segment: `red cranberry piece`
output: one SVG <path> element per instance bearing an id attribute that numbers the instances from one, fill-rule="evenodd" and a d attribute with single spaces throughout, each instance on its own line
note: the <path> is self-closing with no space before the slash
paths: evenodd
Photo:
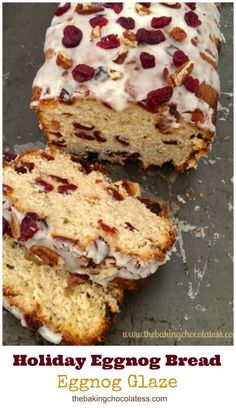
<path id="1" fill-rule="evenodd" d="M 70 9 L 71 5 L 68 1 L 67 3 L 66 3 L 62 6 L 57 8 L 55 12 L 55 14 L 56 16 L 60 16 Z"/>
<path id="2" fill-rule="evenodd" d="M 113 187 L 108 187 L 107 190 L 110 195 L 113 196 L 114 199 L 118 201 L 123 201 L 124 199 L 123 195 L 121 194 L 120 193 L 118 190 Z"/>
<path id="3" fill-rule="evenodd" d="M 117 21 L 121 26 L 127 30 L 131 30 L 134 29 L 135 25 L 135 20 L 133 18 L 129 17 L 120 17 Z"/>
<path id="4" fill-rule="evenodd" d="M 155 56 L 146 52 L 142 52 L 140 55 L 140 60 L 143 68 L 146 69 L 152 68 L 155 67 Z"/>
<path id="5" fill-rule="evenodd" d="M 62 178 L 56 175 L 50 175 L 50 179 L 51 178 L 56 181 L 63 184 L 69 184 L 68 180 L 66 178 Z"/>
<path id="6" fill-rule="evenodd" d="M 159 29 L 157 28 L 162 28 L 169 25 L 171 23 L 172 19 L 172 17 L 162 16 L 164 17 L 153 17 L 151 21 L 151 27 L 154 28 Z"/>
<path id="7" fill-rule="evenodd" d="M 52 191 L 54 188 L 53 186 L 42 179 L 38 177 L 35 181 L 37 185 L 43 188 L 43 192 L 46 192 L 44 193 Z"/>
<path id="8" fill-rule="evenodd" d="M 41 322 L 37 320 L 32 318 L 33 317 L 27 314 L 25 314 L 24 317 L 25 322 L 28 328 L 33 332 L 39 331 L 38 330 L 42 325 L 42 323 Z"/>
<path id="9" fill-rule="evenodd" d="M 73 69 L 72 74 L 73 77 L 75 81 L 80 82 L 84 82 L 90 80 L 94 77 L 95 71 L 96 70 L 92 67 L 85 64 L 79 64 Z"/>
<path id="10" fill-rule="evenodd" d="M 185 3 L 191 10 L 195 10 L 196 8 L 196 3 Z"/>
<path id="11" fill-rule="evenodd" d="M 98 223 L 101 229 L 103 229 L 103 231 L 111 234 L 114 235 L 117 233 L 117 229 L 114 227 L 112 227 L 106 224 L 100 219 L 99 218 Z"/>
<path id="12" fill-rule="evenodd" d="M 199 88 L 199 80 L 194 78 L 190 76 L 189 76 L 185 79 L 184 84 L 185 88 L 189 91 L 193 93 L 195 93 L 196 96 L 198 96 Z"/>
<path id="13" fill-rule="evenodd" d="M 73 25 L 69 25 L 65 27 L 63 32 L 64 36 L 62 40 L 62 44 L 67 48 L 73 48 L 79 45 L 81 41 L 82 37 L 82 33 L 80 29 Z"/>
<path id="14" fill-rule="evenodd" d="M 58 186 L 58 193 L 63 194 L 71 194 L 71 192 L 75 191 L 78 187 L 76 185 L 72 184 L 65 184 Z"/>
<path id="15" fill-rule="evenodd" d="M 197 14 L 192 11 L 188 11 L 190 12 L 185 13 L 184 19 L 188 26 L 192 27 L 196 27 L 202 24 L 200 19 L 199 18 Z"/>
<path id="16" fill-rule="evenodd" d="M 4 151 L 3 154 L 3 160 L 7 162 L 10 162 L 14 160 L 17 156 L 16 154 L 6 151 Z"/>
<path id="17" fill-rule="evenodd" d="M 154 110 L 159 106 L 163 104 L 168 102 L 171 98 L 173 93 L 173 88 L 168 86 L 161 88 L 152 91 L 147 94 L 147 101 L 146 99 L 147 106 L 149 109 Z"/>
<path id="18" fill-rule="evenodd" d="M 103 7 L 108 8 L 110 8 L 114 10 L 116 14 L 118 14 L 122 11 L 123 7 L 123 4 L 121 3 L 103 3 Z"/>
<path id="19" fill-rule="evenodd" d="M 181 50 L 177 50 L 173 55 L 173 64 L 178 67 L 183 65 L 184 64 L 189 61 L 189 59 L 187 55 L 182 51 Z"/>
<path id="20" fill-rule="evenodd" d="M 34 235 L 38 230 L 39 232 L 39 227 L 37 224 L 37 214 L 33 213 L 26 213 L 26 214 L 21 223 L 20 227 L 21 233 L 20 240 L 22 241 L 26 241 L 34 236 Z"/>
<path id="21" fill-rule="evenodd" d="M 11 235 L 11 229 L 8 221 L 7 221 L 5 217 L 2 217 L 2 229 L 3 231 L 2 232 L 4 236 L 6 234 Z"/>
<path id="22" fill-rule="evenodd" d="M 30 162 L 23 162 L 25 163 L 21 162 L 23 163 L 17 163 L 15 167 L 15 171 L 19 173 L 24 173 L 31 172 L 35 166 L 34 163 Z"/>
<path id="23" fill-rule="evenodd" d="M 140 201 L 152 212 L 157 215 L 160 213 L 161 209 L 160 204 L 157 202 L 155 202 L 149 199 L 141 198 Z"/>
<path id="24" fill-rule="evenodd" d="M 107 25 L 108 21 L 105 17 L 101 16 L 97 16 L 95 17 L 90 19 L 89 21 L 90 25 L 94 28 L 97 26 L 102 27 L 106 25 Z"/>
<path id="25" fill-rule="evenodd" d="M 146 43 L 151 45 L 158 44 L 162 42 L 166 39 L 162 31 L 158 30 L 148 30 L 144 28 L 142 28 L 138 30 L 136 34 L 136 37 L 139 43 Z"/>
<path id="26" fill-rule="evenodd" d="M 120 46 L 120 42 L 117 34 L 111 34 L 104 37 L 102 37 L 100 41 L 96 43 L 97 46 L 104 49 L 112 49 L 116 48 Z"/>

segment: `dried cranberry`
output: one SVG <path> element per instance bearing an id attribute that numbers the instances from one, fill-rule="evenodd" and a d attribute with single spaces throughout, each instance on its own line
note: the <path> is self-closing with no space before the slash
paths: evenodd
<path id="1" fill-rule="evenodd" d="M 146 52 L 142 52 L 140 55 L 140 60 L 143 68 L 146 69 L 152 68 L 155 67 L 155 56 Z"/>
<path id="2" fill-rule="evenodd" d="M 62 44 L 67 48 L 73 48 L 79 45 L 81 41 L 82 37 L 82 33 L 80 29 L 73 25 L 69 25 L 65 27 L 63 32 L 64 36 L 62 40 Z"/>
<path id="3" fill-rule="evenodd" d="M 78 64 L 72 71 L 72 75 L 75 81 L 80 82 L 84 82 L 90 80 L 94 77 L 95 71 L 96 70 L 92 67 L 85 64 Z"/>
<path id="4" fill-rule="evenodd" d="M 188 11 L 190 12 L 185 13 L 184 19 L 188 26 L 195 27 L 196 27 L 202 24 L 200 19 L 199 18 L 197 14 L 192 11 Z"/>
<path id="5" fill-rule="evenodd" d="M 67 3 L 66 3 L 62 6 L 57 8 L 55 12 L 55 14 L 56 16 L 60 16 L 70 9 L 71 5 L 68 1 Z"/>
<path id="6" fill-rule="evenodd" d="M 110 186 L 111 187 L 107 187 L 107 190 L 110 195 L 113 196 L 114 199 L 118 201 L 123 201 L 124 199 L 123 195 L 116 189 L 115 188 Z"/>
<path id="7" fill-rule="evenodd" d="M 133 18 L 129 17 L 120 17 L 117 21 L 121 26 L 127 30 L 131 30 L 134 29 L 135 25 L 135 20 Z"/>
<path id="8" fill-rule="evenodd" d="M 146 43 L 151 45 L 158 44 L 162 42 L 166 39 L 162 31 L 158 30 L 148 30 L 144 28 L 142 28 L 138 30 L 136 34 L 136 37 L 139 43 Z"/>
<path id="9" fill-rule="evenodd" d="M 3 154 L 3 160 L 7 162 L 10 162 L 14 160 L 17 156 L 16 154 L 6 151 L 4 151 Z"/>
<path id="10" fill-rule="evenodd" d="M 196 3 L 185 3 L 191 10 L 195 10 L 196 8 Z"/>
<path id="11" fill-rule="evenodd" d="M 45 181 L 39 177 L 35 179 L 35 181 L 37 185 L 43 188 L 43 192 L 49 192 L 53 190 L 54 188 L 53 186 Z"/>
<path id="12" fill-rule="evenodd" d="M 100 41 L 96 43 L 97 46 L 104 49 L 112 49 L 116 48 L 120 46 L 120 42 L 117 34 L 111 34 L 104 37 L 102 37 Z"/>
<path id="13" fill-rule="evenodd" d="M 164 17 L 153 17 L 151 21 L 151 27 L 154 28 L 162 28 L 169 25 L 171 23 L 172 19 L 172 17 L 162 16 Z"/>
<path id="14" fill-rule="evenodd" d="M 106 224 L 100 219 L 99 218 L 98 223 L 102 230 L 113 235 L 115 235 L 117 233 L 117 229 L 114 227 L 112 227 Z"/>
<path id="15" fill-rule="evenodd" d="M 149 109 L 154 110 L 159 106 L 167 102 L 171 99 L 173 92 L 173 88 L 168 86 L 161 88 L 152 91 L 147 94 L 147 101 L 146 99 L 147 106 Z"/>
<path id="16" fill-rule="evenodd" d="M 78 188 L 76 185 L 72 184 L 64 184 L 59 186 L 58 187 L 58 193 L 63 194 L 69 194 L 74 191 Z"/>
<path id="17" fill-rule="evenodd" d="M 11 229 L 8 221 L 7 221 L 5 217 L 2 217 L 2 229 L 3 231 L 2 232 L 4 236 L 6 234 L 11 235 Z"/>
<path id="18" fill-rule="evenodd" d="M 181 50 L 177 50 L 173 55 L 173 64 L 178 67 L 183 65 L 184 64 L 189 61 L 189 59 L 187 55 L 182 51 Z"/>
<path id="19" fill-rule="evenodd" d="M 123 4 L 121 3 L 103 3 L 103 6 L 106 8 L 110 8 L 114 10 L 116 14 L 118 14 L 122 11 L 123 7 Z"/>
<path id="20" fill-rule="evenodd" d="M 68 180 L 66 178 L 62 178 L 56 175 L 50 175 L 50 179 L 51 178 L 56 181 L 60 183 L 67 184 L 69 184 Z"/>
<path id="21" fill-rule="evenodd" d="M 89 21 L 90 25 L 94 28 L 97 26 L 102 27 L 106 25 L 107 25 L 108 21 L 105 17 L 101 16 L 97 16 L 95 17 L 90 19 Z"/>
<path id="22" fill-rule="evenodd" d="M 185 79 L 184 84 L 185 88 L 189 91 L 193 93 L 195 93 L 196 96 L 198 96 L 199 90 L 199 80 L 194 78 L 190 76 L 189 76 Z"/>
<path id="23" fill-rule="evenodd" d="M 141 198 L 140 200 L 149 210 L 157 215 L 160 213 L 161 209 L 161 207 L 159 203 L 157 202 L 155 202 L 149 199 Z"/>
<path id="24" fill-rule="evenodd" d="M 42 325 L 43 324 L 39 321 L 35 319 L 31 316 L 27 314 L 25 314 L 24 317 L 25 322 L 27 326 L 32 332 L 36 332 Z"/>
<path id="25" fill-rule="evenodd" d="M 29 213 L 31 212 L 27 213 L 26 214 L 21 223 L 20 228 L 21 233 L 20 240 L 22 241 L 26 241 L 34 236 L 34 235 L 38 230 L 39 232 L 39 227 L 37 224 L 37 219 L 38 221 L 37 214 L 35 213 Z"/>
<path id="26" fill-rule="evenodd" d="M 20 162 L 22 163 L 17 163 L 15 167 L 15 171 L 19 173 L 24 173 L 31 172 L 35 166 L 34 163 L 30 162 Z"/>

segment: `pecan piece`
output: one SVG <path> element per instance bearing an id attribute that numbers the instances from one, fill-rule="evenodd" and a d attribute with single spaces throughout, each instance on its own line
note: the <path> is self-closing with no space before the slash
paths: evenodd
<path id="1" fill-rule="evenodd" d="M 130 196 L 135 197 L 135 198 L 140 196 L 141 192 L 140 191 L 140 185 L 137 183 L 132 182 L 128 180 L 125 180 L 121 182 L 123 187 L 127 192 Z"/>
<path id="2" fill-rule="evenodd" d="M 95 26 L 92 30 L 90 35 L 90 39 L 93 40 L 101 37 L 102 31 L 101 27 L 99 25 Z"/>
<path id="3" fill-rule="evenodd" d="M 175 2 L 177 3 L 168 2 L 170 3 L 159 3 L 162 5 L 170 8 L 174 8 L 178 9 L 176 8 L 181 8 L 181 3 Z"/>
<path id="4" fill-rule="evenodd" d="M 144 6 L 144 3 L 140 4 L 141 3 L 136 3 L 135 5 L 135 9 L 137 13 L 141 16 L 144 16 L 150 14 L 151 12 L 148 7 Z"/>
<path id="5" fill-rule="evenodd" d="M 31 102 L 34 102 L 39 100 L 41 96 L 42 90 L 42 88 L 37 86 L 36 86 L 32 88 L 32 95 Z"/>
<path id="6" fill-rule="evenodd" d="M 208 63 L 215 69 L 217 68 L 217 65 L 215 61 L 203 52 L 200 52 L 200 55 L 203 60 Z"/>
<path id="7" fill-rule="evenodd" d="M 218 98 L 218 93 L 214 88 L 207 84 L 206 85 L 205 81 L 201 83 L 199 87 L 199 97 L 207 103 L 211 108 L 215 108 Z"/>
<path id="8" fill-rule="evenodd" d="M 122 72 L 111 69 L 108 69 L 108 73 L 111 79 L 114 80 L 118 80 L 122 78 L 123 77 L 123 73 Z"/>
<path id="9" fill-rule="evenodd" d="M 100 4 L 102 3 L 86 3 L 80 4 L 81 3 L 77 4 L 75 11 L 79 14 L 82 15 L 87 15 L 99 12 L 104 10 L 104 9 Z"/>
<path id="10" fill-rule="evenodd" d="M 181 42 L 185 40 L 187 38 L 187 34 L 182 28 L 178 27 L 174 27 L 170 32 L 170 34 L 177 42 Z"/>
<path id="11" fill-rule="evenodd" d="M 135 33 L 129 30 L 127 30 L 123 32 L 121 39 L 122 44 L 123 44 L 131 48 L 136 48 L 138 44 L 138 42 Z"/>
<path id="12" fill-rule="evenodd" d="M 184 82 L 186 78 L 190 75 L 193 69 L 194 65 L 195 64 L 191 61 L 189 61 L 187 62 L 177 69 L 175 73 L 168 76 L 167 79 L 167 84 L 174 87 L 177 86 L 181 86 Z"/>
<path id="13" fill-rule="evenodd" d="M 45 263 L 50 266 L 55 266 L 59 264 L 59 261 L 61 258 L 58 254 L 51 250 L 45 247 L 36 245 L 34 245 L 29 248 L 30 252 L 32 253 Z"/>
<path id="14" fill-rule="evenodd" d="M 20 226 L 17 219 L 16 215 L 13 213 L 12 212 L 11 217 L 10 225 L 11 229 L 12 237 L 16 239 L 19 239 L 21 234 L 20 230 Z"/>
<path id="15" fill-rule="evenodd" d="M 67 57 L 66 53 L 63 51 L 59 51 L 57 55 L 56 62 L 57 65 L 64 69 L 68 69 L 72 67 L 73 63 L 73 60 Z"/>
<path id="16" fill-rule="evenodd" d="M 45 54 L 45 59 L 50 59 L 52 57 L 53 53 L 53 49 L 47 49 L 46 51 L 45 49 L 44 56 Z"/>
<path id="17" fill-rule="evenodd" d="M 113 58 L 113 62 L 120 65 L 123 64 L 128 54 L 129 49 L 128 48 L 127 46 L 124 46 L 118 53 L 114 59 Z"/>

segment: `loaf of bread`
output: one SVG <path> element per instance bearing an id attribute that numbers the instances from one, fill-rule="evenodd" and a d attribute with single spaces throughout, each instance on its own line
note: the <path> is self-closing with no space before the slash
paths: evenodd
<path id="1" fill-rule="evenodd" d="M 218 54 L 220 47 L 219 12 L 217 3 L 126 3 L 63 3 L 57 9 L 50 27 L 47 31 L 44 49 L 45 61 L 34 79 L 31 107 L 37 114 L 41 129 L 47 136 L 49 145 L 54 145 L 85 158 L 94 158 L 123 164 L 127 159 L 138 159 L 144 168 L 153 165 L 161 166 L 169 161 L 180 171 L 196 166 L 199 158 L 206 155 L 214 136 L 219 83 L 217 70 Z"/>
<path id="2" fill-rule="evenodd" d="M 104 287 L 91 283 L 83 276 L 73 275 L 64 270 L 58 271 L 51 267 L 37 263 L 29 257 L 29 252 L 21 245 L 6 235 L 3 241 L 3 303 L 6 309 L 21 320 L 22 326 L 27 326 L 30 330 L 38 333 L 51 343 L 75 344 L 89 345 L 102 341 L 111 321 L 119 311 L 119 304 L 122 300 L 123 294 L 122 290 L 117 287 Z"/>
<path id="3" fill-rule="evenodd" d="M 3 214 L 5 231 L 28 248 L 30 252 L 52 267 L 65 269 L 69 272 L 88 275 L 91 280 L 104 285 L 109 281 L 120 278 L 128 281 L 143 279 L 155 272 L 160 264 L 165 263 L 175 240 L 174 228 L 166 216 L 166 209 L 162 204 L 141 198 L 139 184 L 125 180 L 112 182 L 106 174 L 104 168 L 97 164 L 90 165 L 54 148 L 44 151 L 36 149 L 22 153 L 13 160 L 4 162 L 3 178 L 4 202 Z"/>

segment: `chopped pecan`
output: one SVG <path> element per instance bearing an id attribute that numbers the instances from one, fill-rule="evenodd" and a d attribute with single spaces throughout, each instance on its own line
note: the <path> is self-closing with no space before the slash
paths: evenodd
<path id="1" fill-rule="evenodd" d="M 135 33 L 129 30 L 125 30 L 127 31 L 124 31 L 122 36 L 121 39 L 122 44 L 123 44 L 131 48 L 136 48 L 138 44 L 138 42 Z"/>
<path id="2" fill-rule="evenodd" d="M 50 59 L 52 57 L 53 53 L 53 49 L 47 49 L 46 51 L 45 49 L 44 56 L 45 54 L 45 59 Z"/>
<path id="3" fill-rule="evenodd" d="M 217 68 L 217 66 L 216 61 L 215 61 L 203 52 L 200 52 L 200 55 L 202 59 L 208 63 L 215 69 Z"/>
<path id="4" fill-rule="evenodd" d="M 73 60 L 69 58 L 68 57 L 64 51 L 59 51 L 57 55 L 56 62 L 56 64 L 64 69 L 68 69 L 72 67 L 73 63 Z"/>
<path id="5" fill-rule="evenodd" d="M 120 65 L 123 64 L 128 54 L 129 49 L 128 48 L 127 46 L 124 46 L 118 53 L 114 59 L 113 58 L 113 62 Z"/>
<path id="6" fill-rule="evenodd" d="M 205 81 L 201 83 L 199 87 L 199 97 L 207 103 L 211 108 L 215 108 L 218 98 L 218 93 L 214 88 L 207 84 L 206 85 Z"/>
<path id="7" fill-rule="evenodd" d="M 95 26 L 92 30 L 90 35 L 90 39 L 93 40 L 101 37 L 102 30 L 100 26 L 99 25 Z"/>
<path id="8" fill-rule="evenodd" d="M 67 286 L 65 289 L 66 296 L 67 295 L 73 294 L 74 291 L 77 285 L 84 284 L 88 282 L 89 281 L 89 277 L 87 275 L 81 274 L 71 274 L 68 279 L 67 282 Z"/>
<path id="9" fill-rule="evenodd" d="M 38 101 L 40 99 L 42 91 L 42 88 L 37 86 L 34 86 L 32 89 L 32 95 L 31 102 Z"/>
<path id="10" fill-rule="evenodd" d="M 184 41 L 187 37 L 187 33 L 181 28 L 179 27 L 175 27 L 170 31 L 170 35 L 177 41 L 180 42 Z"/>
<path id="11" fill-rule="evenodd" d="M 170 8 L 174 8 L 178 9 L 176 8 L 181 8 L 181 3 L 175 2 L 177 3 L 170 2 L 168 3 L 159 3 L 162 5 Z"/>
<path id="12" fill-rule="evenodd" d="M 125 180 L 121 182 L 123 187 L 127 192 L 130 196 L 135 197 L 139 197 L 141 193 L 140 190 L 140 185 L 137 183 L 132 182 L 128 180 Z"/>
<path id="13" fill-rule="evenodd" d="M 10 225 L 11 229 L 12 237 L 16 239 L 20 238 L 21 233 L 20 230 L 20 226 L 17 219 L 16 215 L 13 213 L 12 212 L 11 217 Z"/>
<path id="14" fill-rule="evenodd" d="M 3 186 L 3 193 L 6 195 L 13 192 L 13 188 L 10 186 L 5 184 L 1 185 Z"/>
<path id="15" fill-rule="evenodd" d="M 104 10 L 104 7 L 101 6 L 101 3 L 86 3 L 80 4 L 81 3 L 77 4 L 75 11 L 79 14 L 82 15 L 87 15 L 99 12 Z"/>
<path id="16" fill-rule="evenodd" d="M 111 69 L 108 69 L 108 73 L 111 79 L 114 80 L 118 80 L 122 78 L 123 77 L 123 73 L 122 72 Z"/>
<path id="17" fill-rule="evenodd" d="M 201 124 L 204 120 L 204 114 L 201 109 L 196 109 L 192 112 L 191 113 L 191 120 L 196 123 L 201 122 Z"/>
<path id="18" fill-rule="evenodd" d="M 181 86 L 184 82 L 186 78 L 190 75 L 193 69 L 194 65 L 195 64 L 191 61 L 188 61 L 176 70 L 175 73 L 172 74 L 167 77 L 167 84 L 174 87 L 177 86 Z"/>
<path id="19" fill-rule="evenodd" d="M 55 266 L 59 264 L 59 260 L 61 259 L 59 255 L 53 251 L 45 247 L 36 245 L 34 245 L 30 247 L 29 251 L 39 258 L 45 263 L 50 266 Z"/>
<path id="20" fill-rule="evenodd" d="M 144 16 L 150 14 L 151 12 L 147 6 L 146 8 L 142 2 L 142 4 L 138 3 L 135 4 L 135 9 L 137 13 L 141 16 Z"/>
<path id="21" fill-rule="evenodd" d="M 193 37 L 195 38 L 191 39 L 191 43 L 195 46 L 198 46 L 199 41 L 198 37 Z"/>

